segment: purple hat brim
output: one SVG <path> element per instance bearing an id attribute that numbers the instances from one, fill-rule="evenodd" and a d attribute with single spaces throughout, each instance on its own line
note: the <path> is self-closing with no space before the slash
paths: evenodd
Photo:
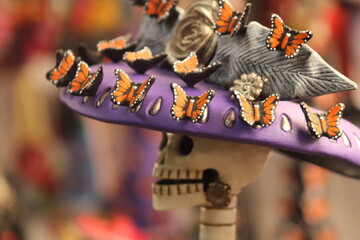
<path id="1" fill-rule="evenodd" d="M 103 70 L 104 78 L 95 96 L 90 98 L 85 102 L 83 97 L 69 95 L 64 88 L 60 94 L 61 100 L 74 111 L 82 115 L 105 122 L 136 126 L 159 131 L 241 143 L 260 145 L 284 151 L 303 160 L 311 162 L 348 176 L 360 178 L 360 129 L 344 119 L 340 120 L 340 125 L 345 135 L 336 140 L 331 140 L 325 137 L 314 139 L 307 132 L 305 118 L 299 104 L 287 101 L 280 101 L 275 112 L 276 119 L 271 126 L 258 129 L 252 128 L 239 119 L 239 112 L 236 103 L 231 100 L 229 91 L 210 83 L 201 82 L 192 88 L 187 86 L 175 73 L 161 69 L 150 69 L 145 75 L 137 73 L 123 62 L 116 64 L 103 64 Z M 122 106 L 115 108 L 108 95 L 100 105 L 99 101 L 103 96 L 114 88 L 116 81 L 114 73 L 115 68 L 123 69 L 135 83 L 143 82 L 151 75 L 156 75 L 156 80 L 144 99 L 138 112 L 131 112 L 130 107 Z M 171 109 L 173 102 L 173 94 L 169 85 L 174 82 L 179 83 L 189 96 L 198 96 L 212 88 L 215 92 L 215 96 L 209 104 L 208 109 L 209 116 L 206 123 L 194 123 L 189 120 L 175 121 L 171 115 Z M 234 125 L 230 128 L 224 124 L 227 114 L 233 109 L 236 115 Z M 150 109 L 160 97 L 163 103 L 157 114 L 153 115 L 149 113 Z M 291 125 L 291 131 L 284 131 L 282 127 L 283 116 L 289 120 Z M 95 65 L 91 70 L 95 70 L 99 67 Z"/>

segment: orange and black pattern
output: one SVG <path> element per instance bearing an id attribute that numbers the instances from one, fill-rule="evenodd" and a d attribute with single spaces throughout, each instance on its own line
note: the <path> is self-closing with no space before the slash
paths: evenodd
<path id="1" fill-rule="evenodd" d="M 107 49 L 115 49 L 117 50 L 125 48 L 129 42 L 131 38 L 131 36 L 129 35 L 122 35 L 124 36 L 120 36 L 111 40 L 104 40 L 100 41 L 97 45 L 97 51 L 101 52 Z"/>
<path id="2" fill-rule="evenodd" d="M 96 91 L 102 80 L 103 76 L 103 69 L 101 65 L 96 72 L 92 73 L 88 65 L 84 61 L 80 61 L 78 65 L 77 71 L 74 79 L 69 83 L 68 88 L 68 92 L 73 95 L 77 95 L 88 96 L 95 95 Z"/>
<path id="3" fill-rule="evenodd" d="M 191 52 L 190 55 L 183 60 L 178 60 L 174 62 L 173 67 L 174 72 L 189 86 L 193 86 L 194 85 L 200 81 L 205 79 L 218 69 L 221 65 L 222 63 L 218 61 L 215 62 L 207 66 L 201 67 L 200 68 L 197 56 L 195 52 Z"/>
<path id="4" fill-rule="evenodd" d="M 273 94 L 268 97 L 262 101 L 253 102 L 249 101 L 238 91 L 234 89 L 233 94 L 239 106 L 240 115 L 241 119 L 249 125 L 253 127 L 268 127 L 274 122 L 275 118 L 274 112 L 279 101 L 279 94 Z"/>
<path id="5" fill-rule="evenodd" d="M 141 59 L 145 60 L 149 60 L 153 57 L 152 54 L 151 50 L 147 47 L 142 48 L 144 49 L 134 52 L 128 52 L 124 53 L 123 58 L 124 61 L 134 62 L 135 61 Z"/>
<path id="6" fill-rule="evenodd" d="M 178 1 L 179 0 L 149 0 L 145 5 L 145 11 L 147 15 L 157 17 L 157 20 L 160 21 L 165 19 L 169 16 L 171 12 L 175 7 Z"/>
<path id="7" fill-rule="evenodd" d="M 240 29 L 244 27 L 245 23 L 250 11 L 251 4 L 247 4 L 243 12 L 239 12 L 235 11 L 234 10 L 231 4 L 228 0 L 223 0 L 219 2 L 219 16 L 215 23 L 214 28 L 216 33 L 220 35 L 223 35 L 230 34 L 231 36 L 237 33 Z"/>
<path id="8" fill-rule="evenodd" d="M 155 76 L 150 76 L 145 82 L 136 84 L 129 77 L 125 72 L 117 68 L 115 71 L 116 80 L 117 79 L 115 87 L 111 93 L 110 98 L 113 103 L 119 106 L 128 106 L 132 108 L 136 108 L 144 99 L 147 93 L 152 85 L 155 81 Z"/>
<path id="9" fill-rule="evenodd" d="M 70 50 L 68 50 L 64 52 L 62 51 L 57 53 L 57 63 L 55 67 L 47 73 L 47 79 L 51 81 L 55 86 L 66 86 L 71 80 L 71 76 L 69 76 L 73 69 L 76 69 L 76 61 L 74 53 Z"/>
<path id="10" fill-rule="evenodd" d="M 199 121 L 203 119 L 205 111 L 206 111 L 209 103 L 216 93 L 212 90 L 207 91 L 200 96 L 192 97 L 187 95 L 185 91 L 176 83 L 172 83 L 171 88 L 173 92 L 174 98 L 173 105 L 171 109 L 171 114 L 174 119 L 178 120 L 182 120 L 188 118 L 194 123 Z"/>
<path id="11" fill-rule="evenodd" d="M 306 120 L 309 133 L 313 136 L 319 138 L 325 136 L 333 140 L 338 139 L 342 134 L 342 130 L 339 126 L 340 120 L 345 106 L 342 102 L 337 104 L 326 113 L 317 114 L 312 112 L 312 111 L 306 103 L 302 102 L 300 105 L 302 110 L 304 113 Z"/>
<path id="12" fill-rule="evenodd" d="M 191 52 L 190 55 L 183 60 L 181 61 L 179 60 L 174 62 L 173 67 L 174 71 L 178 74 L 180 75 L 184 75 L 192 72 L 197 71 L 198 65 L 199 65 L 197 56 L 195 52 Z"/>
<path id="13" fill-rule="evenodd" d="M 299 31 L 291 29 L 285 25 L 282 19 L 276 14 L 272 14 L 271 19 L 271 26 L 270 33 L 267 38 L 266 45 L 269 50 L 273 51 L 277 50 L 281 50 L 285 52 L 285 57 L 292 58 L 298 55 L 300 48 L 308 41 L 312 38 L 312 32 L 307 30 L 305 31 Z"/>

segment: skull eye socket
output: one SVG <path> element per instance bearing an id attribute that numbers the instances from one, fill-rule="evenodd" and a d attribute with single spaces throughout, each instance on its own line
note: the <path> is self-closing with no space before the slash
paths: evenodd
<path id="1" fill-rule="evenodd" d="M 161 142 L 159 148 L 161 150 L 163 150 L 166 146 L 168 142 L 168 137 L 166 133 L 163 133 Z"/>
<path id="2" fill-rule="evenodd" d="M 180 141 L 179 144 L 179 154 L 183 155 L 187 155 L 190 154 L 193 148 L 193 142 L 191 138 L 187 136 L 183 136 Z"/>

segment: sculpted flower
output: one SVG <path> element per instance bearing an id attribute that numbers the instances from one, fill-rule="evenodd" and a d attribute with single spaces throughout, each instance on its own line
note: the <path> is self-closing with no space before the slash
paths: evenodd
<path id="1" fill-rule="evenodd" d="M 168 43 L 165 50 L 168 55 L 169 62 L 172 63 L 177 60 L 183 59 L 189 55 L 193 50 L 197 54 L 200 66 L 207 64 L 211 57 L 212 57 L 216 47 L 218 37 L 213 30 L 213 25 L 218 12 L 213 6 L 211 1 L 204 0 L 194 2 L 186 11 L 182 19 L 178 23 L 174 31 L 173 37 Z"/>
<path id="2" fill-rule="evenodd" d="M 254 73 L 249 73 L 251 74 L 242 74 L 239 79 L 237 79 L 233 81 L 233 85 L 230 89 L 230 91 L 236 90 L 240 92 L 247 100 L 252 101 L 253 101 L 261 94 L 263 87 L 264 82 L 267 82 L 268 80 L 267 78 L 263 78 L 259 76 Z"/>

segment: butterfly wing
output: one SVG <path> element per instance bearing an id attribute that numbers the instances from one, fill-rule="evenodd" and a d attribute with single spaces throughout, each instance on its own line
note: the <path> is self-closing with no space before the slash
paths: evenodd
<path id="1" fill-rule="evenodd" d="M 173 92 L 174 98 L 173 104 L 171 110 L 171 114 L 174 119 L 179 120 L 186 118 L 187 109 L 189 104 L 189 100 L 187 96 L 185 91 L 177 84 L 175 83 L 173 83 L 170 85 Z"/>
<path id="2" fill-rule="evenodd" d="M 115 72 L 116 79 L 117 79 L 115 87 L 111 93 L 110 97 L 113 103 L 117 105 L 128 106 L 130 101 L 133 97 L 135 92 L 134 84 L 130 79 L 128 75 L 123 71 L 119 69 L 116 69 Z"/>
<path id="3" fill-rule="evenodd" d="M 148 60 L 152 58 L 153 57 L 152 52 L 150 49 L 151 48 L 145 47 L 144 48 L 144 49 L 137 52 L 137 59 L 141 59 Z"/>
<path id="4" fill-rule="evenodd" d="M 229 1 L 225 0 L 221 0 L 219 3 L 219 16 L 214 25 L 215 31 L 218 35 L 223 35 L 228 34 L 230 33 L 229 29 L 232 31 L 236 24 L 234 24 L 236 20 L 235 16 L 234 15 L 234 11 L 232 6 Z"/>
<path id="5" fill-rule="evenodd" d="M 339 123 L 342 116 L 343 111 L 345 107 L 344 103 L 340 103 L 331 108 L 327 114 L 324 114 L 325 120 L 325 124 L 326 128 L 324 129 L 323 130 L 323 134 L 328 137 L 334 140 L 338 139 L 342 134 L 342 130 L 339 126 Z"/>
<path id="6" fill-rule="evenodd" d="M 121 35 L 113 39 L 109 40 L 104 40 L 100 41 L 97 45 L 97 51 L 100 52 L 101 52 L 108 49 L 113 49 L 118 50 L 123 49 L 128 46 L 132 38 L 132 34 L 128 33 L 130 34 Z"/>
<path id="7" fill-rule="evenodd" d="M 271 125 L 274 122 L 275 118 L 274 112 L 279 101 L 279 95 L 277 94 L 272 94 L 260 103 L 260 110 L 259 108 L 260 113 L 260 117 L 259 122 L 260 122 L 262 127 L 267 127 Z"/>
<path id="8" fill-rule="evenodd" d="M 125 61 L 134 62 L 136 60 L 141 59 L 148 60 L 152 58 L 152 54 L 151 50 L 147 47 L 145 47 L 141 50 L 136 52 L 126 52 L 123 56 L 123 60 Z"/>
<path id="9" fill-rule="evenodd" d="M 157 19 L 160 20 L 158 21 L 166 19 L 170 14 L 170 13 L 175 6 L 176 6 L 177 2 L 177 0 L 169 0 L 165 3 L 162 3 L 160 7 L 159 8 L 157 15 Z"/>
<path id="10" fill-rule="evenodd" d="M 230 34 L 231 36 L 236 34 L 240 30 L 244 29 L 248 16 L 250 12 L 251 7 L 251 3 L 247 3 L 245 7 L 243 12 L 238 14 L 239 18 L 236 22 L 237 22 L 233 30 Z"/>
<path id="11" fill-rule="evenodd" d="M 197 56 L 195 52 L 191 52 L 189 56 L 182 61 L 178 61 L 180 60 L 174 62 L 173 67 L 174 71 L 179 75 L 183 75 L 188 73 L 191 72 L 195 71 L 198 65 L 198 60 Z"/>
<path id="12" fill-rule="evenodd" d="M 126 38 L 122 36 L 120 36 L 116 38 L 109 41 L 104 40 L 99 42 L 97 45 L 97 49 L 100 53 L 101 52 L 107 49 L 121 49 L 125 47 L 127 43 Z"/>
<path id="13" fill-rule="evenodd" d="M 137 87 L 134 96 L 130 101 L 129 104 L 130 107 L 135 108 L 142 102 L 150 88 L 155 81 L 155 76 L 151 75 L 144 83 L 137 85 Z"/>
<path id="14" fill-rule="evenodd" d="M 282 44 L 284 45 L 285 56 L 288 58 L 292 58 L 298 55 L 300 48 L 308 41 L 312 38 L 312 32 L 310 31 L 299 31 L 291 30 L 290 32 L 291 34 L 288 41 L 286 45 Z"/>
<path id="15" fill-rule="evenodd" d="M 132 61 L 125 60 L 126 63 L 138 73 L 144 74 L 147 70 L 157 65 L 161 62 L 166 58 L 167 54 L 163 53 L 161 53 L 154 56 L 149 59 L 135 59 L 132 63 Z"/>
<path id="16" fill-rule="evenodd" d="M 240 116 L 243 121 L 244 121 L 251 126 L 253 126 L 255 122 L 254 112 L 254 108 L 252 103 L 248 101 L 247 100 L 239 91 L 235 90 L 234 89 L 233 94 L 239 105 Z"/>
<path id="17" fill-rule="evenodd" d="M 219 68 L 222 64 L 221 62 L 217 61 L 207 66 L 201 68 L 197 68 L 197 70 L 193 72 L 188 72 L 190 73 L 179 75 L 179 76 L 187 85 L 192 87 L 193 86 L 197 83 L 207 78 Z"/>
<path id="18" fill-rule="evenodd" d="M 71 50 L 67 50 L 63 56 L 62 60 L 60 61 L 59 65 L 52 70 L 50 72 L 48 75 L 49 80 L 53 82 L 56 85 L 66 76 L 73 66 L 75 62 L 75 57 L 72 51 Z"/>
<path id="19" fill-rule="evenodd" d="M 123 56 L 123 60 L 126 61 L 132 62 L 136 60 L 137 59 L 137 55 L 136 52 L 125 52 Z"/>
<path id="20" fill-rule="evenodd" d="M 56 63 L 55 68 L 57 65 L 58 67 L 60 63 L 63 58 L 65 53 L 63 49 L 60 49 L 56 50 Z"/>
<path id="21" fill-rule="evenodd" d="M 103 70 L 102 66 L 99 67 L 95 73 L 91 73 L 89 67 L 86 62 L 82 61 L 80 61 L 78 65 L 77 71 L 75 75 L 75 78 L 69 83 L 68 88 L 68 92 L 73 95 L 90 96 L 94 95 L 97 91 L 98 87 L 101 83 L 103 76 Z"/>
<path id="22" fill-rule="evenodd" d="M 152 16 L 157 15 L 158 13 L 159 8 L 162 2 L 162 0 L 150 0 L 146 3 L 145 7 L 145 11 L 147 15 Z"/>
<path id="23" fill-rule="evenodd" d="M 104 40 L 100 41 L 97 45 L 97 51 L 100 52 L 104 51 L 106 49 L 111 48 L 111 44 L 110 42 L 106 40 Z"/>
<path id="24" fill-rule="evenodd" d="M 57 51 L 56 49 L 56 62 L 54 68 L 50 69 L 46 74 L 46 78 L 49 80 L 51 80 L 50 77 L 51 72 L 60 65 L 61 62 L 63 58 L 65 53 L 64 52 L 62 49 L 58 49 Z"/>
<path id="25" fill-rule="evenodd" d="M 312 112 L 310 108 L 306 103 L 302 102 L 301 101 L 300 107 L 301 105 L 301 108 L 304 113 L 308 128 L 309 131 L 311 135 L 316 137 L 319 138 L 323 135 L 323 130 L 321 125 L 320 116 L 317 114 Z"/>
<path id="26" fill-rule="evenodd" d="M 117 62 L 123 59 L 123 54 L 128 51 L 132 51 L 136 48 L 136 44 L 137 45 L 135 41 L 131 41 L 132 37 L 132 34 L 125 34 L 127 35 L 122 35 L 114 39 L 108 41 L 106 40 L 100 41 L 97 45 L 97 51 L 100 52 L 101 56 L 104 56 L 108 58 L 113 62 Z"/>
<path id="27" fill-rule="evenodd" d="M 85 96 L 94 96 L 96 93 L 103 79 L 103 69 L 102 65 L 100 65 L 95 73 L 91 73 L 91 75 L 88 82 L 84 87 L 80 95 Z"/>
<path id="28" fill-rule="evenodd" d="M 274 51 L 280 48 L 284 37 L 286 35 L 285 30 L 285 26 L 283 20 L 276 14 L 272 14 L 271 19 L 271 26 L 270 33 L 267 38 L 267 48 L 270 50 Z"/>
<path id="29" fill-rule="evenodd" d="M 303 44 L 304 44 L 312 38 L 312 31 L 301 31 L 293 30 L 286 26 L 281 18 L 276 14 L 272 14 L 271 19 L 271 27 L 269 36 L 267 38 L 267 45 L 268 49 L 272 51 L 282 49 L 285 53 L 285 57 L 292 58 L 298 55 L 299 51 Z"/>
<path id="30" fill-rule="evenodd" d="M 70 94 L 77 95 L 81 94 L 85 87 L 90 81 L 91 77 L 90 70 L 89 66 L 83 61 L 80 61 L 78 65 L 77 71 L 74 79 L 69 83 L 68 87 L 68 91 Z"/>
<path id="31" fill-rule="evenodd" d="M 205 110 L 207 109 L 209 103 L 212 99 L 214 97 L 215 93 L 213 90 L 209 90 L 204 93 L 199 97 L 191 98 L 190 101 L 194 101 L 193 107 L 192 107 L 191 111 L 190 118 L 193 122 L 197 122 L 203 118 Z"/>

